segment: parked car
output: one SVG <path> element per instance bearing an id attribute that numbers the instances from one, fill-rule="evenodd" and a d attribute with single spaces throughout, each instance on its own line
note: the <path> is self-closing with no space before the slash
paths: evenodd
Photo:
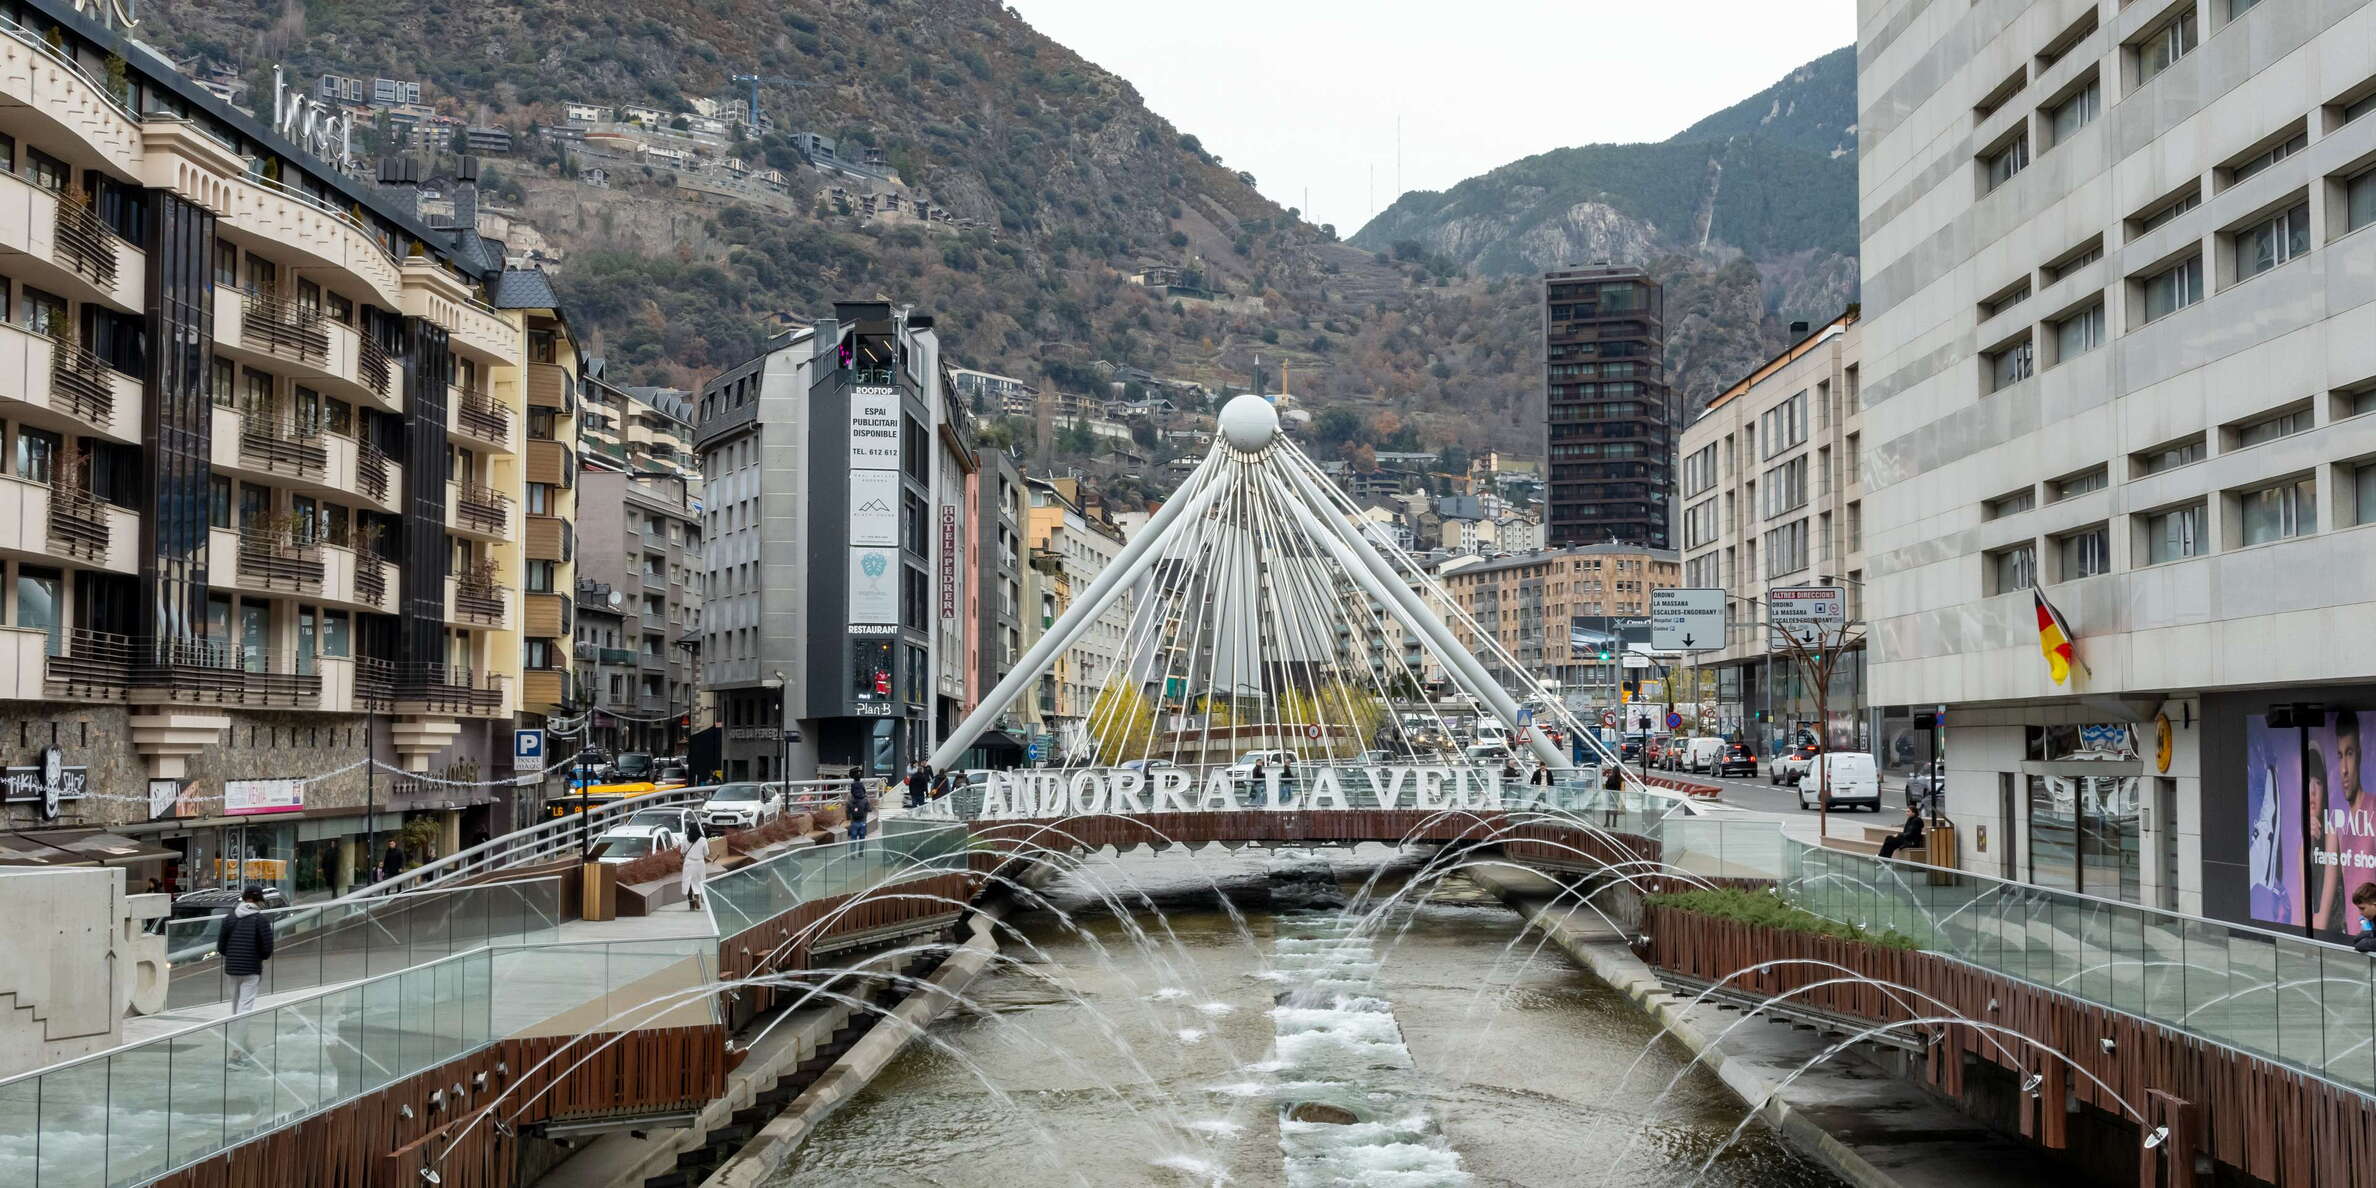
<path id="1" fill-rule="evenodd" d="M 1827 780 L 1831 806 L 1844 809 L 1861 807 L 1877 813 L 1882 805 L 1875 756 L 1865 752 L 1829 752 L 1816 757 L 1798 781 L 1797 799 L 1801 810 L 1817 806 Z"/>
<path id="2" fill-rule="evenodd" d="M 1712 736 L 1696 736 L 1682 741 L 1682 745 L 1676 749 L 1678 753 L 1677 766 L 1679 770 L 1704 774 L 1716 774 L 1728 745 L 1723 738 Z"/>
<path id="3" fill-rule="evenodd" d="M 1936 772 L 1926 767 L 1907 775 L 1905 787 L 1906 803 L 1909 808 L 1918 808 L 1927 814 L 1935 814 L 1940 808 L 1939 802 L 1943 796 L 1946 780 L 1943 772 Z"/>
<path id="4" fill-rule="evenodd" d="M 1735 742 L 1726 744 L 1718 758 L 1716 774 L 1722 777 L 1752 778 L 1757 774 L 1758 762 L 1752 748 L 1747 744 Z"/>
<path id="5" fill-rule="evenodd" d="M 654 853 L 663 852 L 673 847 L 674 841 L 662 827 L 622 825 L 595 838 L 593 853 L 598 862 L 610 864 L 624 863 Z"/>
<path id="6" fill-rule="evenodd" d="M 653 783 L 664 788 L 675 787 L 684 787 L 690 785 L 690 772 L 688 767 L 680 763 L 662 763 L 655 766 L 651 779 Z"/>
<path id="7" fill-rule="evenodd" d="M 756 827 L 773 819 L 780 813 L 780 786 L 753 782 L 738 782 L 719 785 L 700 808 L 700 820 L 712 833 Z"/>
<path id="8" fill-rule="evenodd" d="M 701 821 L 698 808 L 691 806 L 671 806 L 638 810 L 617 828 L 652 828 L 660 831 L 667 837 L 664 846 L 672 846 L 689 837 L 703 836 L 706 832 Z"/>
<path id="9" fill-rule="evenodd" d="M 1464 752 L 1464 757 L 1469 764 L 1482 765 L 1497 765 L 1511 759 L 1511 752 L 1508 746 L 1496 742 L 1481 742 L 1468 746 Z"/>
<path id="10" fill-rule="evenodd" d="M 1789 748 L 1776 755 L 1769 768 L 1771 782 L 1776 785 L 1792 784 L 1807 771 L 1814 757 L 1821 753 L 1820 747 L 1811 743 L 1804 743 Z"/>

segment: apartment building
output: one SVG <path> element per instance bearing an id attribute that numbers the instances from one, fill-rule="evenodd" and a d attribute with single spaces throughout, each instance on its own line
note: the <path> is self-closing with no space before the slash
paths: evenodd
<path id="1" fill-rule="evenodd" d="M 695 445 L 705 477 L 701 682 L 716 693 L 723 732 L 721 761 L 729 779 L 769 779 L 786 770 L 803 779 L 823 765 L 889 774 L 929 752 L 936 692 L 931 660 L 936 609 L 935 446 L 944 380 L 932 317 L 870 301 L 836 303 L 833 318 L 790 332 L 702 386 L 697 409 Z"/>
<path id="2" fill-rule="evenodd" d="M 1476 625 L 1453 618 L 1454 632 L 1506 687 L 1516 689 L 1533 680 L 1576 707 L 1615 703 L 1615 688 L 1624 677 L 1617 662 L 1600 663 L 1597 649 L 1580 641 L 1579 626 L 1588 634 L 1607 631 L 1610 619 L 1647 619 L 1652 589 L 1680 585 L 1681 564 L 1675 552 L 1604 543 L 1509 556 L 1444 570 L 1440 580 L 1454 605 Z M 1519 663 L 1520 671 L 1512 672 L 1495 657 L 1483 652 L 1481 635 L 1491 637 Z"/>
<path id="3" fill-rule="evenodd" d="M 1765 617 L 1766 591 L 1780 586 L 1835 585 L 1845 589 L 1852 622 L 1860 619 L 1863 587 L 1860 380 L 1863 330 L 1853 310 L 1804 336 L 1709 402 L 1708 409 L 1680 432 L 1681 585 L 1726 591 L 1728 631 L 1719 650 L 1695 653 L 1696 664 L 1715 673 L 1717 727 L 1750 738 L 1768 755 L 1778 742 L 1817 731 L 1815 700 L 1800 667 L 1771 640 Z M 1823 736 L 1838 749 L 1867 749 L 1872 735 L 1863 698 L 1864 648 L 1852 648 L 1834 674 Z"/>
<path id="4" fill-rule="evenodd" d="M 506 780 L 514 715 L 549 709 L 520 673 L 532 608 L 521 604 L 521 497 L 536 345 L 566 368 L 569 340 L 538 274 L 507 273 L 489 244 L 430 224 L 174 71 L 145 48 L 81 15 L 69 0 L 27 0 L 0 23 L 0 374 L 0 493 L 10 508 L 0 548 L 0 728 L 11 740 L 5 811 L 13 828 L 110 829 L 143 847 L 136 875 L 200 882 L 274 879 L 298 894 L 329 893 L 354 879 L 364 838 L 425 819 L 438 848 L 509 826 L 521 808 Z M 411 775 L 365 769 L 367 756 Z"/>
<path id="5" fill-rule="evenodd" d="M 1075 480 L 1025 479 L 1029 515 L 1024 529 L 1038 590 L 1043 629 L 1064 613 L 1121 551 L 1124 541 L 1121 532 L 1107 519 L 1084 508 L 1082 489 Z M 1062 655 L 1032 694 L 1039 742 L 1054 755 L 1077 755 L 1087 744 L 1086 724 L 1097 694 L 1123 664 L 1125 640 L 1136 601 L 1126 591 Z"/>
<path id="6" fill-rule="evenodd" d="M 702 566 L 702 516 L 697 495 L 688 480 L 672 475 L 638 474 L 588 467 L 579 473 L 578 579 L 596 582 L 617 593 L 622 647 L 632 653 L 632 673 L 604 673 L 602 683 L 579 691 L 579 702 L 594 714 L 596 728 L 613 727 L 621 749 L 665 755 L 684 753 L 698 688 L 697 657 L 700 647 L 700 589 Z"/>
<path id="7" fill-rule="evenodd" d="M 1619 542 L 1663 550 L 1670 547 L 1676 414 L 1664 371 L 1663 289 L 1639 267 L 1598 265 L 1548 273 L 1543 279 L 1547 446 L 1550 471 L 1545 524 L 1552 547 Z"/>
<path id="8" fill-rule="evenodd" d="M 587 359 L 582 393 L 585 405 L 581 426 L 581 453 L 585 467 L 643 473 L 680 475 L 692 481 L 698 494 L 699 474 L 693 449 L 694 397 L 679 389 L 644 386 L 619 386 L 610 382 L 606 360 L 596 357 Z"/>
<path id="9" fill-rule="evenodd" d="M 1875 699 L 1947 705 L 1948 813 L 1962 825 L 1964 867 L 2103 896 L 2337 937 L 2369 843 L 2360 726 L 2376 702 L 2376 636 L 2359 628 L 2376 608 L 2368 576 L 2376 527 L 2376 189 L 2376 4 L 2161 0 L 1965 4 L 1959 0 L 1863 0 L 1859 8 L 1865 373 L 1863 473 Z M 2040 657 L 2036 587 L 2066 620 L 2079 662 L 2060 684 Z"/>

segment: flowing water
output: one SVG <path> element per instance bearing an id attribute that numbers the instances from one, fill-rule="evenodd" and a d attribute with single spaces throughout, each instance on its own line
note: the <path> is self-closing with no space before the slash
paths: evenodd
<path id="1" fill-rule="evenodd" d="M 1496 970 L 1518 918 L 1457 876 L 1430 891 L 1407 932 L 1355 936 L 1335 905 L 1382 861 L 1413 868 L 1417 858 L 1370 845 L 1351 851 L 1105 855 L 1048 890 L 1100 943 L 1093 946 L 1043 911 L 1013 918 L 1046 959 L 1003 934 L 1002 945 L 1032 969 L 993 968 L 969 992 L 980 1009 L 956 1012 L 934 1027 L 1040 1125 L 1027 1124 L 948 1053 L 917 1045 L 821 1127 L 776 1184 L 1031 1187 L 1072 1182 L 1098 1185 L 1557 1186 L 1598 1182 L 1612 1156 L 1639 1132 L 1620 1183 L 1815 1188 L 1840 1182 L 1755 1126 L 1700 1179 L 1695 1170 L 1739 1122 L 1745 1107 L 1707 1072 L 1688 1075 L 1651 1118 L 1648 1099 L 1682 1066 L 1678 1047 L 1660 1044 L 1619 1097 L 1617 1080 L 1657 1031 L 1633 1005 L 1546 948 L 1520 971 L 1531 936 Z M 1141 911 L 1142 948 L 1081 883 L 1095 879 L 1137 904 L 1133 883 L 1155 899 L 1164 921 Z M 1213 899 L 1215 883 L 1247 914 L 1251 944 Z M 1145 1076 L 1115 1049 L 1127 1042 Z"/>

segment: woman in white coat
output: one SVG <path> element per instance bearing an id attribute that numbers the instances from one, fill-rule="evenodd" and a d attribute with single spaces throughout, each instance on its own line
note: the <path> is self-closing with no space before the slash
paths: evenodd
<path id="1" fill-rule="evenodd" d="M 687 837 L 682 850 L 683 864 L 680 874 L 680 887 L 687 899 L 689 910 L 702 910 L 701 900 L 710 848 L 709 840 L 705 835 L 693 834 Z"/>

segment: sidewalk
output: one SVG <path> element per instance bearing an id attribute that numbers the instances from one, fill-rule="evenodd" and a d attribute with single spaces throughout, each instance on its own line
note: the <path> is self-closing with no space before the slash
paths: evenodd
<path id="1" fill-rule="evenodd" d="M 2071 1181 L 2069 1170 L 2038 1149 L 1995 1132 L 1908 1081 L 1897 1078 L 1851 1050 L 1799 1076 L 1777 1096 L 1774 1088 L 1837 1041 L 1781 1021 L 1742 1021 L 1743 1013 L 1708 1003 L 1686 1009 L 1690 996 L 1672 992 L 1597 915 L 1571 906 L 1544 907 L 1559 888 L 1548 879 L 1513 869 L 1470 869 L 1468 876 L 1498 895 L 1590 973 L 1631 998 L 1747 1103 L 1765 1102 L 1763 1118 L 1786 1138 L 1859 1188 L 2028 1188 Z M 1714 1039 L 1731 1026 L 1720 1047 Z"/>

